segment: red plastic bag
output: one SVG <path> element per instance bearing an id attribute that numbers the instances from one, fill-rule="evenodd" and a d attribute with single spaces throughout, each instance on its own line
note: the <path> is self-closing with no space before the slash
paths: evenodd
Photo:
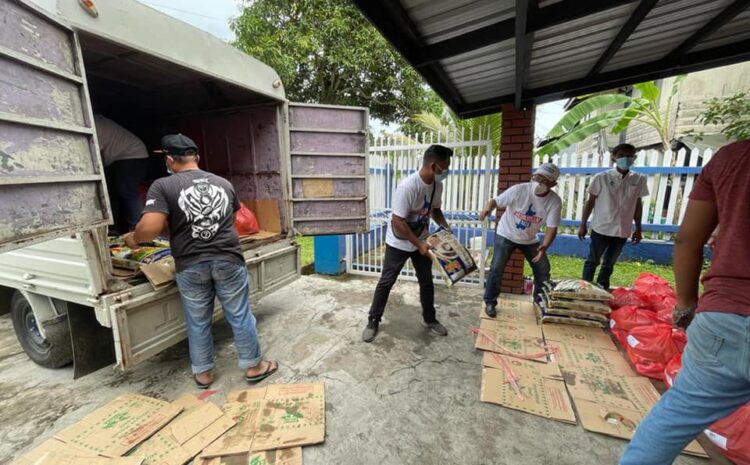
<path id="1" fill-rule="evenodd" d="M 709 427 L 705 432 L 708 438 L 719 447 L 721 453 L 737 465 L 750 465 L 750 426 L 750 403 L 740 408 L 732 414 L 718 421 Z"/>
<path id="2" fill-rule="evenodd" d="M 674 382 L 674 380 L 681 367 L 681 354 L 677 354 L 665 365 L 664 374 L 665 382 L 667 386 L 671 388 Z"/>
<path id="3" fill-rule="evenodd" d="M 646 303 L 636 291 L 620 287 L 615 289 L 611 293 L 615 298 L 609 302 L 610 307 L 615 310 L 625 306 L 643 307 Z"/>
<path id="4" fill-rule="evenodd" d="M 626 345 L 626 351 L 630 359 L 633 363 L 638 373 L 645 376 L 662 381 L 664 381 L 665 364 L 663 363 L 648 359 L 638 354 L 628 345 Z"/>
<path id="5" fill-rule="evenodd" d="M 652 311 L 631 306 L 625 306 L 613 311 L 610 315 L 610 327 L 613 329 L 618 329 L 626 332 L 636 327 L 655 324 L 659 322 L 657 315 Z"/>
<path id="6" fill-rule="evenodd" d="M 236 212 L 234 224 L 237 231 L 240 236 L 250 235 L 258 233 L 260 230 L 255 214 L 247 207 L 243 204 L 240 204 L 240 210 Z"/>
<path id="7" fill-rule="evenodd" d="M 642 326 L 636 327 L 630 330 L 627 338 L 628 345 L 633 352 L 643 359 L 659 363 L 663 365 L 670 361 L 676 354 L 681 353 L 684 348 L 685 337 L 683 332 L 673 329 L 671 325 L 659 323 L 646 326 Z"/>
<path id="8" fill-rule="evenodd" d="M 668 282 L 662 278 L 651 273 L 643 273 L 633 282 L 632 290 L 637 293 L 644 303 L 643 307 L 647 307 L 654 311 L 658 311 L 667 307 L 673 308 L 676 301 L 676 295 L 674 290 Z"/>
<path id="9" fill-rule="evenodd" d="M 615 323 L 614 320 L 610 320 L 611 332 L 623 347 L 627 347 L 627 338 L 628 334 L 627 331 L 622 330 L 616 327 L 611 326 Z"/>

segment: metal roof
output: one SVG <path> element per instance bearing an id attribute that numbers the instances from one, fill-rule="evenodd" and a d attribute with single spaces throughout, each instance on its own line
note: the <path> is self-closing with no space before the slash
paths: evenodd
<path id="1" fill-rule="evenodd" d="M 519 106 L 575 96 L 658 78 L 750 60 L 750 0 L 352 0 L 362 12 L 419 72 L 451 108 L 464 118 L 498 112 L 502 103 L 514 103 Z"/>

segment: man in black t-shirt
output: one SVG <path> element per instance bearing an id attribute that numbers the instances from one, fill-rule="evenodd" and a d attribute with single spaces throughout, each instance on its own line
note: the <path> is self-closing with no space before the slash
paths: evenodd
<path id="1" fill-rule="evenodd" d="M 225 318 L 232 328 L 239 359 L 239 367 L 245 371 L 245 379 L 249 382 L 258 382 L 274 373 L 279 365 L 274 361 L 262 361 L 255 319 L 249 308 L 249 288 L 248 275 L 234 223 L 234 213 L 239 210 L 240 204 L 231 184 L 223 178 L 201 170 L 198 165 L 199 158 L 197 146 L 192 140 L 181 134 L 165 136 L 162 140 L 162 151 L 166 156 L 167 169 L 173 175 L 156 180 L 150 187 L 142 216 L 134 231 L 124 236 L 126 244 L 132 249 L 137 249 L 140 243 L 149 242 L 168 227 L 170 234 L 170 244 L 176 267 L 176 279 L 186 320 L 192 369 L 197 387 L 207 388 L 212 384 L 214 363 L 211 328 L 215 296 L 221 302 Z"/>

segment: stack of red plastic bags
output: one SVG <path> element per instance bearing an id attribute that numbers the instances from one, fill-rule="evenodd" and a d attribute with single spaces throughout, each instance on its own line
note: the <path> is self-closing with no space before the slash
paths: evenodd
<path id="1" fill-rule="evenodd" d="M 687 343 L 687 337 L 684 330 L 673 328 L 671 312 L 676 302 L 676 294 L 667 281 L 650 273 L 642 273 L 630 289 L 618 288 L 611 293 L 616 297 L 610 304 L 613 310 L 610 316 L 610 327 L 613 334 L 625 348 L 638 373 L 665 382 L 670 388 L 681 367 L 681 355 Z M 750 423 L 750 404 L 747 404 L 733 414 L 713 424 L 705 433 L 720 449 L 725 456 L 739 465 L 750 465 L 750 428 L 745 427 Z"/>

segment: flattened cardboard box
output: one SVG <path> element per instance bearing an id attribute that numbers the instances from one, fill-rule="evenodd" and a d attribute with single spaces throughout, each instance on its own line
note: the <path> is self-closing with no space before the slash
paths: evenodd
<path id="1" fill-rule="evenodd" d="M 295 447 L 293 448 L 271 450 L 254 453 L 229 456 L 217 457 L 210 459 L 205 459 L 195 465 L 302 465 L 303 452 L 301 447 Z"/>
<path id="2" fill-rule="evenodd" d="M 500 321 L 520 323 L 537 324 L 537 318 L 533 303 L 529 301 L 503 298 L 501 295 L 496 308 L 497 312 L 497 316 L 493 318 L 488 316 L 485 311 L 484 305 L 480 305 L 480 318 L 495 321 Z"/>
<path id="3" fill-rule="evenodd" d="M 505 371 L 492 368 L 483 368 L 481 392 L 481 401 L 493 403 L 509 408 L 571 424 L 577 424 L 574 411 L 562 380 L 549 379 L 541 377 L 528 370 L 514 366 L 513 371 L 523 397 L 520 399 L 507 380 Z"/>
<path id="4" fill-rule="evenodd" d="M 638 376 L 636 372 L 632 369 L 628 361 L 617 351 L 576 344 L 569 344 L 552 341 L 548 341 L 547 345 L 551 352 L 550 358 L 552 362 L 559 364 L 563 371 L 573 372 L 585 369 L 591 371 L 605 373 L 614 376 Z"/>
<path id="5" fill-rule="evenodd" d="M 512 370 L 521 369 L 528 373 L 542 378 L 562 381 L 564 379 L 562 374 L 558 365 L 553 363 L 539 363 L 514 357 L 502 355 L 497 353 L 485 351 L 483 354 L 483 366 L 488 368 L 503 369 L 503 365 L 501 360 L 504 360 Z"/>
<path id="6" fill-rule="evenodd" d="M 14 461 L 10 465 L 34 465 L 48 453 L 70 455 L 78 457 L 97 457 L 96 453 L 79 449 L 65 443 L 54 438 L 50 438 Z"/>
<path id="7" fill-rule="evenodd" d="M 274 384 L 264 388 L 235 391 L 227 395 L 226 413 L 236 418 L 238 426 L 231 430 L 201 453 L 202 458 L 239 454 L 250 451 L 254 452 L 320 443 L 325 440 L 325 400 L 323 384 Z"/>
<path id="8" fill-rule="evenodd" d="M 542 329 L 546 341 L 554 341 L 567 344 L 574 344 L 616 351 L 617 349 L 609 335 L 603 329 L 563 325 L 557 324 L 543 324 Z"/>
<path id="9" fill-rule="evenodd" d="M 145 458 L 143 465 L 182 465 L 186 463 L 235 425 L 235 421 L 224 413 L 220 408 L 209 402 L 204 402 L 191 395 L 184 395 L 171 404 L 185 409 L 180 414 L 162 429 L 128 454 Z"/>
<path id="10" fill-rule="evenodd" d="M 140 465 L 144 462 L 142 457 L 121 457 L 117 458 L 95 457 L 84 457 L 57 452 L 47 452 L 44 456 L 34 462 L 34 465 Z"/>
<path id="11" fill-rule="evenodd" d="M 504 347 L 508 350 L 521 355 L 534 357 L 535 361 L 544 363 L 548 362 L 541 333 L 540 327 L 534 324 L 524 323 L 512 323 L 482 319 L 480 325 L 480 329 L 487 337 L 482 334 L 478 334 L 475 343 L 476 348 L 482 350 L 496 352 L 503 350 L 496 346 L 495 343 Z"/>
<path id="12" fill-rule="evenodd" d="M 583 400 L 618 409 L 630 409 L 645 414 L 660 396 L 647 378 L 614 376 L 608 374 L 583 370 L 576 372 L 564 372 L 565 380 L 570 394 L 574 401 Z"/>
<path id="13" fill-rule="evenodd" d="M 107 457 L 120 457 L 151 436 L 169 422 L 180 413 L 183 407 L 171 405 L 167 402 L 140 395 L 128 394 L 119 397 L 88 415 L 78 422 L 55 435 L 56 439 L 67 443 L 77 448 L 86 450 Z"/>

